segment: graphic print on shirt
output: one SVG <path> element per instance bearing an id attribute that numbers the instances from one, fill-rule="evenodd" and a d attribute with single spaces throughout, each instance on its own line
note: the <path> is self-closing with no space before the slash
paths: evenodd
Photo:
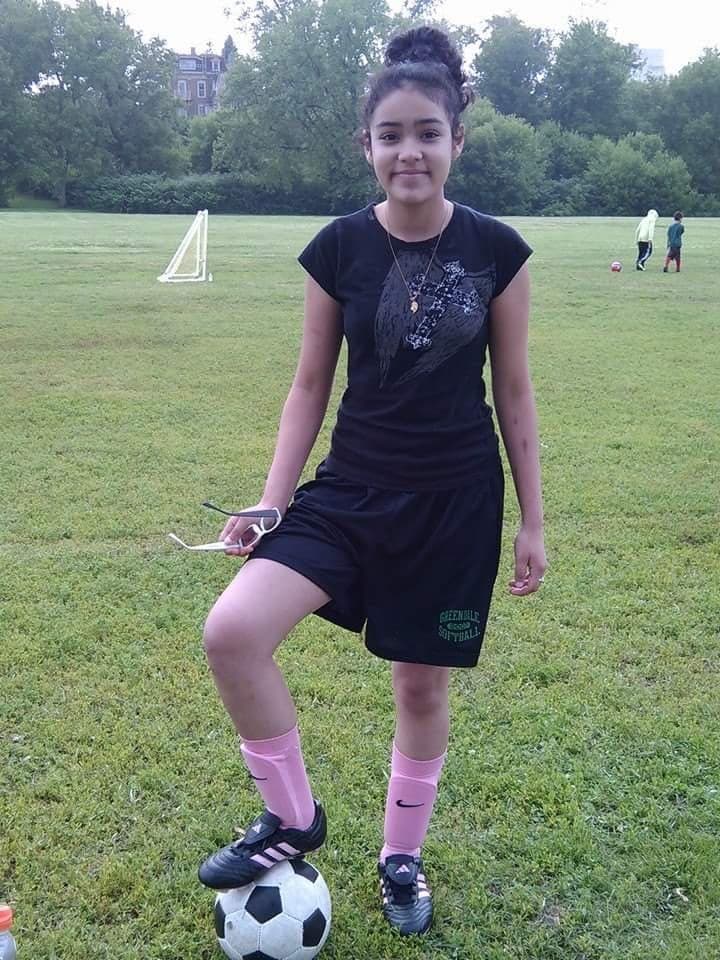
<path id="1" fill-rule="evenodd" d="M 496 273 L 492 266 L 478 273 L 468 273 L 458 259 L 442 263 L 436 259 L 429 270 L 418 299 L 419 309 L 415 314 L 411 312 L 407 288 L 394 262 L 385 278 L 375 320 L 375 344 L 380 366 L 380 387 L 384 386 L 391 378 L 391 368 L 395 359 L 402 359 L 392 379 L 394 384 L 400 385 L 416 377 L 430 373 L 477 336 L 485 323 Z M 413 295 L 420 287 L 427 265 L 427 253 L 404 250 L 397 254 L 398 264 Z"/>

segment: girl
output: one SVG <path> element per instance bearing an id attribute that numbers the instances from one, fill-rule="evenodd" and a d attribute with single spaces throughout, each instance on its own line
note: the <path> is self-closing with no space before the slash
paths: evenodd
<path id="1" fill-rule="evenodd" d="M 460 115 L 471 99 L 458 52 L 444 33 L 424 26 L 394 38 L 387 48 L 384 68 L 372 79 L 364 105 L 363 148 L 387 199 L 335 220 L 319 232 L 298 258 L 307 272 L 303 337 L 298 366 L 280 421 L 276 450 L 261 500 L 251 512 L 276 511 L 277 524 L 253 525 L 253 516 L 233 516 L 221 533 L 231 555 L 252 556 L 215 604 L 205 625 L 204 644 L 219 692 L 240 737 L 242 754 L 267 807 L 239 840 L 211 855 L 199 869 L 200 881 L 215 889 L 248 884 L 276 862 L 315 850 L 326 838 L 325 816 L 308 783 L 301 752 L 295 707 L 272 654 L 291 629 L 311 612 L 364 635 L 369 651 L 391 661 L 396 720 L 382 849 L 378 863 L 384 916 L 401 934 L 424 933 L 432 923 L 432 898 L 420 856 L 448 744 L 448 683 L 450 668 L 477 664 L 499 560 L 503 504 L 503 470 L 481 373 L 489 343 L 495 406 L 523 517 L 515 542 L 515 575 L 508 588 L 515 597 L 536 592 L 545 570 L 536 413 L 527 362 L 529 297 L 528 244 L 508 225 L 444 198 L 444 185 L 465 138 Z M 343 335 L 348 342 L 348 380 L 328 454 L 312 481 L 294 490 L 325 415 Z"/>

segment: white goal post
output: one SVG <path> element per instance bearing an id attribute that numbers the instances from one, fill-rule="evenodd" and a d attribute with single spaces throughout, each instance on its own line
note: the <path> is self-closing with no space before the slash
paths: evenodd
<path id="1" fill-rule="evenodd" d="M 157 279 L 161 282 L 167 283 L 174 282 L 195 282 L 212 281 L 212 277 L 207 268 L 208 214 L 208 210 L 202 210 L 197 213 L 193 222 L 165 270 Z"/>

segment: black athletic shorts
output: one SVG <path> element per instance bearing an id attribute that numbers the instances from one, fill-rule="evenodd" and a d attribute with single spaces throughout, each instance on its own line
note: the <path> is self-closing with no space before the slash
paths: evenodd
<path id="1" fill-rule="evenodd" d="M 365 644 L 372 653 L 386 660 L 469 668 L 478 662 L 500 557 L 504 488 L 503 472 L 499 456 L 490 463 L 486 477 L 460 489 L 424 492 L 388 490 L 364 486 L 331 473 L 323 463 L 318 467 L 315 479 L 299 487 L 280 527 L 260 541 L 250 558 L 271 559 L 296 570 L 326 592 L 332 600 L 315 613 L 355 633 L 365 628 Z"/>

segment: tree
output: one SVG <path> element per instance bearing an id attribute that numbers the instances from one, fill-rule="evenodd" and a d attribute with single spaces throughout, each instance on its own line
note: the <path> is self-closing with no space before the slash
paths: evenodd
<path id="1" fill-rule="evenodd" d="M 194 118 L 190 121 L 189 130 L 189 144 L 188 148 L 191 173 L 212 173 L 215 146 L 221 134 L 223 125 L 227 120 L 219 110 L 211 114 Z"/>
<path id="2" fill-rule="evenodd" d="M 33 0 L 0 0 L 0 48 L 3 54 L 3 63 L 10 71 L 19 89 L 27 89 L 47 66 L 52 52 L 52 41 L 49 22 L 46 9 Z"/>
<path id="3" fill-rule="evenodd" d="M 622 45 L 608 36 L 606 24 L 589 20 L 579 21 L 571 20 L 569 30 L 563 34 L 547 77 L 546 86 L 550 116 L 565 128 L 590 135 L 603 134 L 612 137 L 621 132 L 620 105 L 622 93 L 639 61 L 635 45 Z"/>
<path id="4" fill-rule="evenodd" d="M 541 122 L 544 110 L 542 84 L 550 62 L 550 43 L 546 30 L 528 27 L 513 14 L 503 16 L 494 16 L 486 22 L 486 35 L 472 65 L 476 88 L 500 113 L 508 115 L 513 114 L 535 123 Z"/>
<path id="5" fill-rule="evenodd" d="M 452 175 L 448 189 L 461 196 L 465 202 L 487 213 L 505 215 L 520 215 L 532 213 L 538 191 L 546 176 L 545 157 L 535 130 L 526 122 L 514 117 L 506 117 L 497 113 L 487 101 L 479 100 L 467 111 L 465 122 L 466 132 L 465 147 Z"/>
<path id="6" fill-rule="evenodd" d="M 216 150 L 215 170 L 236 172 L 246 180 L 291 191 L 299 184 L 316 184 L 327 192 L 329 209 L 337 198 L 367 194 L 371 181 L 363 154 L 353 141 L 359 117 L 358 108 L 369 68 L 379 62 L 383 42 L 393 23 L 384 0 L 279 0 L 271 5 L 260 2 L 254 6 L 251 18 L 255 47 L 253 54 L 238 57 L 225 80 L 222 102 L 229 114 Z"/>
<path id="7" fill-rule="evenodd" d="M 221 54 L 225 62 L 226 68 L 231 67 L 238 54 L 237 48 L 231 35 L 228 35 L 223 46 Z"/>
<path id="8" fill-rule="evenodd" d="M 671 156 L 663 149 L 660 138 L 644 138 L 641 134 L 639 139 L 630 135 L 617 143 L 600 137 L 593 140 L 593 156 L 583 177 L 583 187 L 587 206 L 585 212 L 592 215 L 643 215 L 651 208 L 669 212 L 679 207 L 690 209 L 697 201 L 687 166 L 681 158 Z"/>
<path id="9" fill-rule="evenodd" d="M 51 29 L 46 10 L 31 0 L 0 0 L 0 206 L 5 204 L 15 181 L 33 153 L 33 128 L 30 118 L 28 94 L 50 62 L 52 52 Z"/>
<path id="10" fill-rule="evenodd" d="M 587 168 L 593 155 L 593 143 L 591 139 L 571 131 L 564 130 L 556 123 L 548 120 L 537 129 L 538 138 L 546 157 L 548 178 L 552 180 L 563 180 L 582 175 Z"/>
<path id="11" fill-rule="evenodd" d="M 641 131 L 648 133 L 659 132 L 662 127 L 662 117 L 667 108 L 668 79 L 652 77 L 644 80 L 630 79 L 622 90 L 619 110 L 622 133 Z"/>
<path id="12" fill-rule="evenodd" d="M 161 41 L 154 39 L 147 44 L 126 23 L 124 13 L 99 6 L 94 0 L 80 0 L 74 9 L 47 4 L 53 23 L 54 47 L 51 66 L 32 102 L 34 123 L 42 142 L 43 161 L 36 167 L 35 176 L 64 205 L 67 182 L 72 177 L 86 177 L 108 172 L 181 172 L 183 162 L 176 106 L 171 92 L 172 56 Z"/>
<path id="13" fill-rule="evenodd" d="M 668 82 L 666 94 L 666 108 L 658 119 L 658 127 L 668 147 L 682 156 L 691 172 L 696 189 L 706 194 L 713 194 L 720 198 L 720 105 L 720 49 L 706 49 L 701 58 L 685 67 Z"/>

